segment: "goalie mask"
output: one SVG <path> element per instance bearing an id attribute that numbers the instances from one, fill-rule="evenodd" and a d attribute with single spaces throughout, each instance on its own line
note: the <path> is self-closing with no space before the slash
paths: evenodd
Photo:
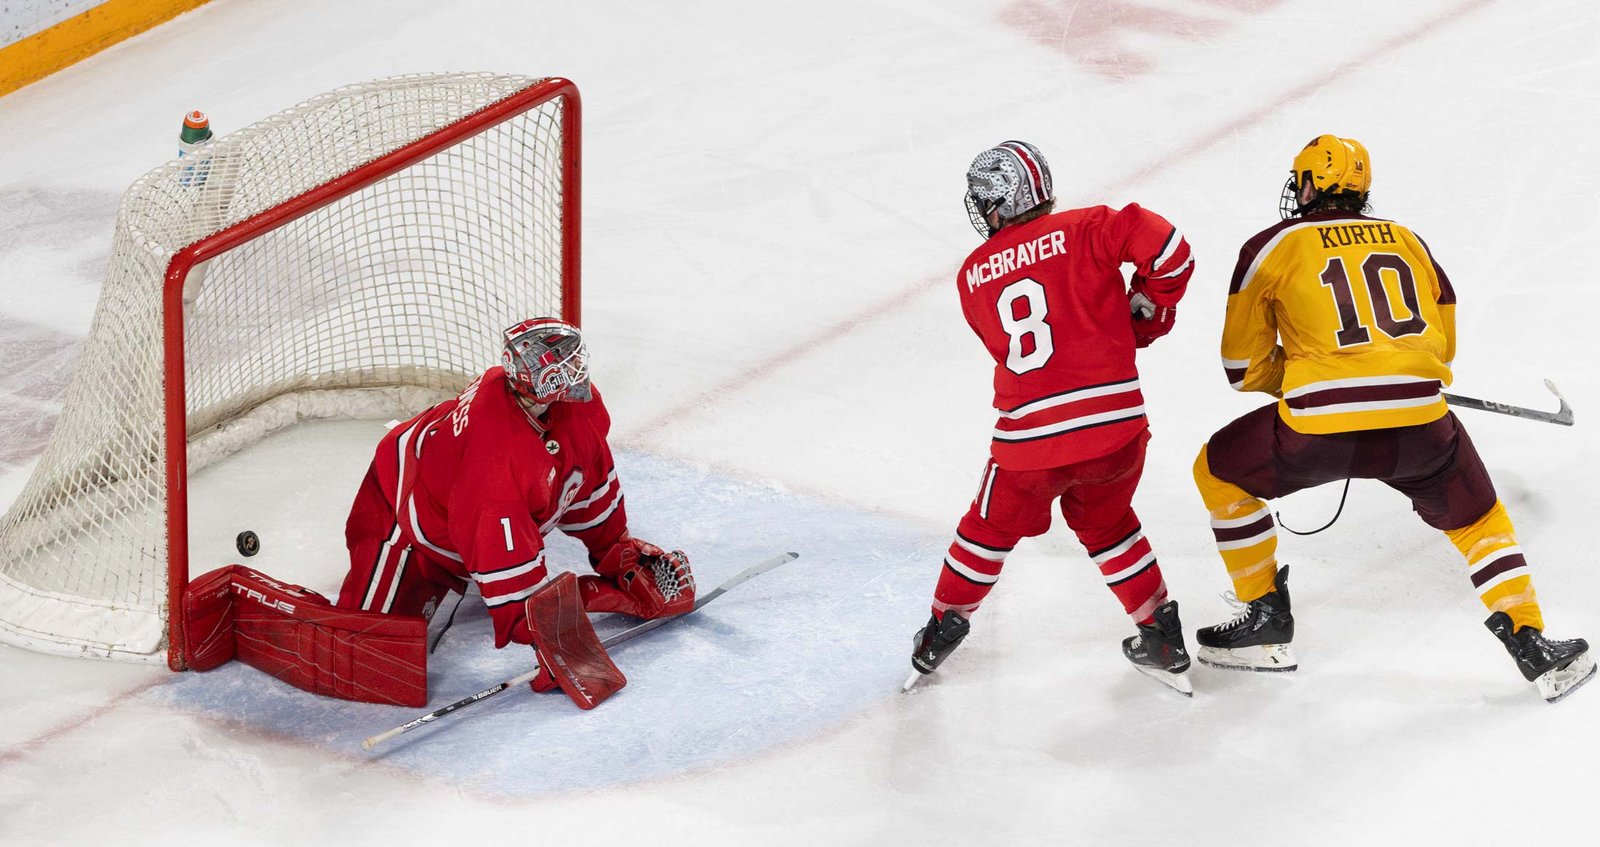
<path id="1" fill-rule="evenodd" d="M 990 226 L 988 217 L 991 212 L 997 213 L 1001 227 L 1017 217 L 1053 199 L 1052 180 L 1048 164 L 1037 148 L 1025 142 L 1012 140 L 1004 142 L 979 154 L 967 171 L 968 190 L 965 198 L 970 220 L 977 231 L 987 239 L 998 230 Z"/>
<path id="2" fill-rule="evenodd" d="M 587 348 L 577 327 L 555 318 L 533 318 L 506 329 L 503 365 L 508 383 L 516 393 L 536 403 L 547 405 L 563 400 L 585 402 L 591 399 Z"/>

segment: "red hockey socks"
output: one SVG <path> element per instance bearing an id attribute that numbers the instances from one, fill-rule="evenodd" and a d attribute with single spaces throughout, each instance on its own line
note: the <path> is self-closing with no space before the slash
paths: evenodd
<path id="1" fill-rule="evenodd" d="M 932 608 L 935 616 L 941 618 L 945 611 L 954 610 L 967 618 L 978 608 L 996 583 L 1005 559 L 1020 538 L 1000 534 L 969 514 L 960 523 L 955 537 L 948 549 L 935 590 Z"/>
<path id="2" fill-rule="evenodd" d="M 1129 510 L 1125 517 L 1107 530 L 1078 533 L 1079 539 L 1089 551 L 1107 584 L 1136 624 L 1150 624 L 1154 609 L 1168 600 L 1168 593 L 1156 557 L 1133 512 Z M 1005 559 L 1020 538 L 999 533 L 986 523 L 969 516 L 963 519 L 945 557 L 932 606 L 934 616 L 942 618 L 944 611 L 953 609 L 967 617 L 980 606 L 997 581 Z"/>
<path id="3" fill-rule="evenodd" d="M 1103 533 L 1090 536 L 1086 533 L 1079 533 L 1080 540 L 1088 550 L 1108 586 L 1136 624 L 1147 625 L 1151 623 L 1154 610 L 1169 598 L 1156 556 L 1131 509 L 1115 529 L 1121 535 L 1113 535 L 1114 540 L 1107 542 Z"/>

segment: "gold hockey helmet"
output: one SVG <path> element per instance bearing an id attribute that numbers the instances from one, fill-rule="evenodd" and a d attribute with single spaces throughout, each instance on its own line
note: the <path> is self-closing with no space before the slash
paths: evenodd
<path id="1" fill-rule="evenodd" d="M 1371 182 L 1370 157 L 1364 145 L 1353 139 L 1324 134 L 1313 139 L 1294 157 L 1290 180 L 1285 186 L 1281 210 L 1285 218 L 1292 217 L 1305 209 L 1299 202 L 1300 188 L 1308 179 L 1319 194 L 1345 192 L 1364 196 L 1369 193 Z"/>

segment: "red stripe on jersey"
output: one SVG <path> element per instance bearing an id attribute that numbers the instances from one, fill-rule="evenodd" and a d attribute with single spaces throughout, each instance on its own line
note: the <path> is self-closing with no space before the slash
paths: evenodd
<path id="1" fill-rule="evenodd" d="M 558 527 L 565 531 L 584 529 L 603 523 L 616 508 L 621 497 L 619 484 L 613 477 L 588 496 L 585 501 L 579 501 L 560 515 Z"/>
<path id="2" fill-rule="evenodd" d="M 493 571 L 471 573 L 478 585 L 486 606 L 493 608 L 522 600 L 531 595 L 548 573 L 541 554 L 532 561 Z"/>
<path id="3" fill-rule="evenodd" d="M 1164 279 L 1176 276 L 1188 267 L 1192 262 L 1192 252 L 1186 240 L 1180 235 L 1174 234 L 1179 240 L 1178 245 L 1172 256 L 1159 266 L 1152 265 L 1150 277 L 1154 279 Z"/>
<path id="4" fill-rule="evenodd" d="M 1143 398 L 1136 379 L 1099 386 L 1090 386 L 1046 397 L 1002 414 L 993 435 L 995 442 L 1014 443 L 1040 440 L 1095 427 L 1136 419 L 1143 417 Z"/>

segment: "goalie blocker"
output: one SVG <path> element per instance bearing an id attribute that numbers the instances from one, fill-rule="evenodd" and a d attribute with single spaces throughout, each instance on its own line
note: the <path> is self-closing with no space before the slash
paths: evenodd
<path id="1" fill-rule="evenodd" d="M 184 595 L 186 660 L 191 670 L 212 670 L 235 658 L 298 688 L 318 694 L 362 702 L 419 707 L 427 704 L 427 619 L 420 615 L 398 615 L 337 608 L 317 592 L 273 579 L 249 567 L 235 564 L 208 573 L 190 583 Z M 539 692 L 559 686 L 582 709 L 592 709 L 627 683 L 601 645 L 583 608 L 576 576 L 565 572 L 526 599 L 526 612 L 542 674 L 532 684 Z"/>

